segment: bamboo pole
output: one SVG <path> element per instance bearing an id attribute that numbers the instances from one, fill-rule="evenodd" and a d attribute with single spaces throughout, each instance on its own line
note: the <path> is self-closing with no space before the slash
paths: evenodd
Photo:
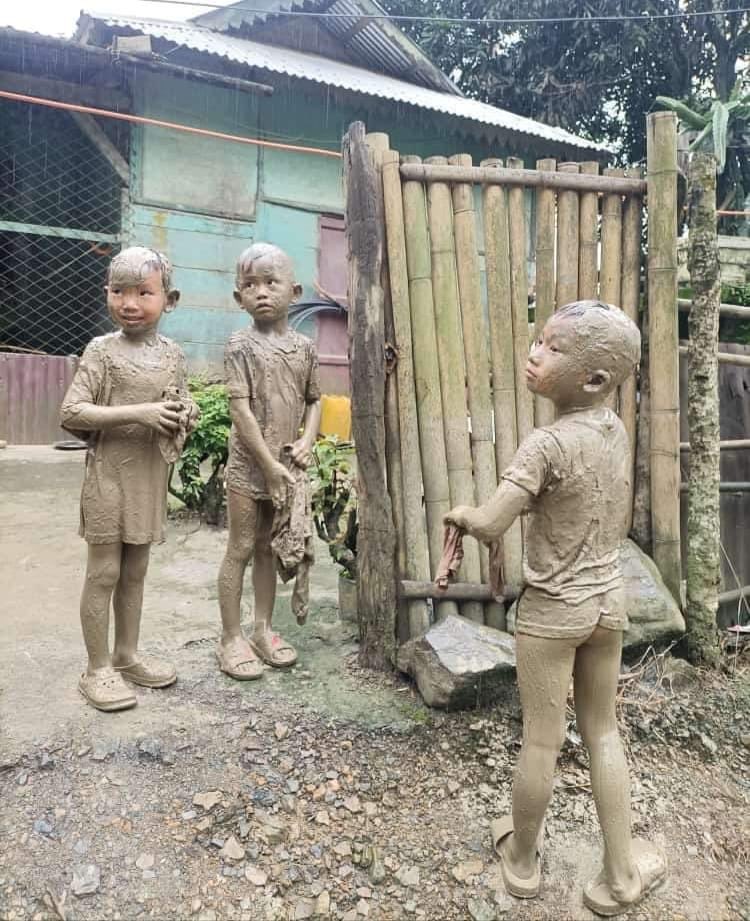
<path id="1" fill-rule="evenodd" d="M 496 598 L 492 593 L 490 585 L 458 582 L 449 584 L 445 590 L 438 589 L 435 582 L 418 582 L 405 580 L 400 583 L 399 592 L 400 596 L 407 599 L 418 598 L 444 598 L 461 601 L 475 601 L 487 603 L 498 603 Z M 503 596 L 503 602 L 512 602 L 517 596 L 517 592 L 507 590 Z"/>
<path id="2" fill-rule="evenodd" d="M 750 366 L 750 355 L 737 353 L 717 352 L 717 358 L 719 363 L 741 366 Z M 687 355 L 689 352 L 689 346 L 679 346 L 679 353 Z"/>
<path id="3" fill-rule="evenodd" d="M 650 364 L 651 434 L 651 495 L 653 550 L 655 561 L 667 585 L 677 601 L 681 602 L 681 586 L 679 428 L 679 384 L 677 310 L 677 174 L 676 116 L 670 112 L 653 112 L 647 118 L 648 248 L 648 292 L 650 349 L 653 359 Z"/>
<path id="4" fill-rule="evenodd" d="M 468 405 L 471 418 L 471 448 L 474 476 L 474 490 L 477 503 L 484 504 L 490 500 L 498 486 L 494 449 L 492 402 L 490 390 L 490 364 L 488 342 L 489 337 L 483 309 L 479 259 L 476 236 L 476 216 L 472 184 L 457 183 L 452 186 L 453 218 L 464 354 L 467 380 Z M 505 614 L 502 604 L 490 602 L 485 605 L 484 620 L 489 626 L 504 630 Z M 487 547 L 479 544 L 481 580 L 484 584 L 490 581 L 489 557 Z M 469 154 L 458 154 L 449 159 L 451 166 L 471 167 L 472 159 Z"/>
<path id="5" fill-rule="evenodd" d="M 535 309 L 535 338 L 541 336 L 543 328 L 555 309 L 555 246 L 556 200 L 554 189 L 542 186 L 537 192 L 536 225 L 536 286 Z M 538 427 L 551 424 L 555 417 L 554 405 L 550 400 L 535 394 L 534 399 L 535 423 Z M 541 159 L 536 162 L 537 170 L 553 172 L 556 168 L 556 161 L 552 159 Z"/>
<path id="6" fill-rule="evenodd" d="M 500 185 L 483 185 L 483 208 L 486 278 L 489 321 L 495 439 L 495 456 L 498 476 L 510 465 L 518 445 L 515 394 L 514 345 L 512 334 L 513 320 L 510 296 L 510 263 L 507 200 L 507 193 Z M 520 520 L 516 520 L 503 537 L 503 572 L 506 585 L 518 591 L 522 581 L 522 541 Z M 482 168 L 493 168 L 502 164 L 501 160 L 487 160 L 482 162 Z"/>
<path id="7" fill-rule="evenodd" d="M 720 316 L 729 316 L 744 319 L 750 319 L 750 307 L 722 303 L 720 306 Z M 692 302 L 688 299 L 678 299 L 678 309 L 682 312 L 689 312 Z"/>
<path id="8" fill-rule="evenodd" d="M 405 562 L 402 578 L 421 581 L 430 579 L 426 529 L 422 506 L 422 482 L 415 383 L 412 350 L 411 315 L 406 257 L 405 227 L 398 152 L 386 149 L 382 155 L 382 177 L 394 336 L 397 359 L 395 374 L 398 392 L 398 405 L 400 417 L 400 451 L 403 482 L 403 527 Z M 409 637 L 416 637 L 429 628 L 429 612 L 425 601 L 414 599 L 408 603 Z"/>
<path id="9" fill-rule="evenodd" d="M 639 318 L 640 285 L 641 271 L 641 246 L 642 202 L 640 198 L 627 196 L 624 201 L 622 213 L 622 265 L 621 288 L 621 307 L 626 314 L 636 325 L 640 325 Z M 620 414 L 627 433 L 633 456 L 632 479 L 633 485 L 635 476 L 635 454 L 637 411 L 637 377 L 634 373 L 621 385 L 619 398 Z M 633 174 L 640 175 L 640 170 L 633 170 Z"/>
<path id="10" fill-rule="evenodd" d="M 496 184 L 529 188 L 543 186 L 560 190 L 591 191 L 604 193 L 617 191 L 624 195 L 631 194 L 641 195 L 645 194 L 647 183 L 641 180 L 587 175 L 567 171 L 543 172 L 518 168 L 488 169 L 480 167 L 462 168 L 434 163 L 430 160 L 424 164 L 404 163 L 401 168 L 402 178 L 426 183 L 439 182 L 468 182 L 480 184 Z"/>
<path id="11" fill-rule="evenodd" d="M 438 363 L 440 375 L 444 429 L 451 504 L 475 505 L 465 386 L 465 369 L 458 301 L 459 296 L 450 187 L 444 183 L 433 183 L 428 188 L 428 209 Z M 479 548 L 475 541 L 464 543 L 464 560 L 460 571 L 465 581 L 477 582 L 481 580 Z M 461 613 L 469 619 L 483 624 L 484 618 L 481 602 L 466 602 L 461 605 Z M 446 158 L 436 157 L 426 162 L 444 164 Z"/>
<path id="12" fill-rule="evenodd" d="M 362 122 L 355 122 L 350 127 L 344 141 L 343 158 L 347 211 L 347 241 L 349 257 L 349 278 L 352 402 L 352 425 L 357 454 L 358 530 L 358 563 L 357 595 L 360 631 L 360 660 L 365 666 L 386 669 L 395 661 L 396 609 L 395 538 L 390 498 L 386 488 L 384 404 L 385 387 L 383 293 L 380 283 L 383 242 L 376 173 L 364 141 L 365 131 Z"/>
<path id="13" fill-rule="evenodd" d="M 561 190 L 558 194 L 556 305 L 558 309 L 578 299 L 579 235 L 579 197 L 577 191 Z M 558 172 L 568 175 L 577 175 L 579 171 L 579 164 L 570 162 L 558 164 Z"/>
<path id="14" fill-rule="evenodd" d="M 621 267 L 622 245 L 622 199 L 619 193 L 608 193 L 602 199 L 601 234 L 600 298 L 603 302 L 621 307 Z M 625 171 L 618 169 L 605 169 L 604 176 L 621 176 Z"/>
<path id="15" fill-rule="evenodd" d="M 510 290 L 513 330 L 516 410 L 516 422 L 519 445 L 533 429 L 533 403 L 526 385 L 525 369 L 529 353 L 528 295 L 528 284 L 526 238 L 525 193 L 523 188 L 514 186 L 508 189 L 508 218 L 510 269 Z M 523 162 L 516 158 L 508 158 L 507 162 L 512 169 Z"/>
<path id="16" fill-rule="evenodd" d="M 439 372 L 436 359 L 437 347 L 430 247 L 424 185 L 416 181 L 405 181 L 402 189 L 409 297 L 411 312 L 412 351 L 417 408 L 418 431 L 421 456 L 428 544 L 431 573 L 437 571 L 443 548 L 443 517 L 451 508 Z M 459 613 L 455 601 L 443 600 L 436 605 L 438 618 Z M 404 162 L 418 162 L 419 158 L 407 157 Z"/>
<path id="17" fill-rule="evenodd" d="M 391 498 L 392 510 L 396 539 L 397 569 L 400 574 L 406 573 L 406 541 L 404 529 L 404 496 L 400 438 L 398 390 L 394 362 L 388 358 L 393 355 L 394 331 L 393 314 L 387 254 L 385 250 L 381 268 L 381 285 L 383 292 L 384 329 L 386 356 L 385 405 L 386 464 L 388 487 Z M 377 173 L 378 189 L 380 200 L 380 213 L 384 215 L 382 172 L 383 152 L 389 148 L 389 138 L 385 132 L 366 133 L 365 140 Z M 404 639 L 410 636 L 409 612 L 399 598 L 398 625 L 398 636 Z"/>
<path id="18" fill-rule="evenodd" d="M 579 265 L 578 298 L 583 299 L 596 299 L 597 293 L 599 250 L 599 230 L 598 226 L 599 212 L 599 197 L 597 192 L 582 192 L 580 196 L 579 213 Z M 588 161 L 580 164 L 580 173 L 587 175 L 598 175 L 600 165 L 595 161 Z"/>

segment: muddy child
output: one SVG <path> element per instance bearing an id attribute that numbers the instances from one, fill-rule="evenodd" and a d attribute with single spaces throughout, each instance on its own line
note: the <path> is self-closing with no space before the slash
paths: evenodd
<path id="1" fill-rule="evenodd" d="M 156 332 L 161 315 L 175 307 L 180 293 L 171 287 L 171 267 L 165 255 L 145 247 L 130 247 L 116 256 L 109 267 L 105 289 L 108 310 L 119 331 L 96 338 L 87 346 L 61 409 L 61 425 L 88 443 L 81 500 L 80 533 L 88 543 L 86 577 L 79 609 L 89 667 L 79 680 L 79 690 L 91 705 L 106 712 L 134 707 L 137 701 L 132 684 L 156 689 L 168 686 L 177 679 L 173 664 L 154 656 L 137 653 L 144 587 L 151 544 L 163 540 L 169 464 L 177 458 L 199 412 L 187 394 L 185 358 L 179 346 Z M 110 601 L 114 610 L 114 648 L 109 648 Z"/>
<path id="2" fill-rule="evenodd" d="M 523 591 L 518 604 L 516 632 L 517 673 L 523 713 L 523 740 L 513 784 L 512 814 L 491 823 L 492 834 L 507 890 L 516 897 L 531 898 L 539 893 L 544 815 L 552 794 L 554 769 L 565 734 L 567 694 L 572 676 L 577 724 L 590 754 L 592 789 L 604 840 L 603 869 L 584 889 L 584 904 L 605 917 L 629 910 L 666 877 L 666 860 L 648 841 L 631 839 L 629 772 L 614 713 L 623 635 L 627 625 L 619 552 L 627 531 L 632 456 L 623 424 L 606 405 L 606 397 L 633 372 L 641 350 L 637 327 L 618 309 L 591 300 L 566 305 L 552 317 L 531 351 L 526 370 L 527 388 L 554 401 L 558 418 L 554 424 L 534 431 L 522 444 L 491 501 L 477 508 L 456 507 L 445 520 L 485 543 L 498 539 L 519 514 L 527 513 Z"/>
<path id="3" fill-rule="evenodd" d="M 297 661 L 297 651 L 271 628 L 278 572 L 284 580 L 297 576 L 291 605 L 300 623 L 306 620 L 308 597 L 308 570 L 312 560 L 312 527 L 306 471 L 320 420 L 320 394 L 317 353 L 313 342 L 288 327 L 288 311 L 303 289 L 295 280 L 291 260 L 283 250 L 269 244 L 257 243 L 243 252 L 237 262 L 235 300 L 250 316 L 254 324 L 230 337 L 225 354 L 225 372 L 232 422 L 226 477 L 229 535 L 227 550 L 219 572 L 218 589 L 223 633 L 216 652 L 221 671 L 240 681 L 260 678 L 264 664 L 276 668 L 288 668 Z M 254 626 L 249 638 L 242 632 L 240 607 L 244 574 L 251 563 L 254 595 Z"/>

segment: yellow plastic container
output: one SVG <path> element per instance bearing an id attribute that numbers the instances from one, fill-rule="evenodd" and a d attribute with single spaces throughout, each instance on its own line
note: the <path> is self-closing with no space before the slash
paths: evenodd
<path id="1" fill-rule="evenodd" d="M 321 417 L 319 429 L 319 433 L 324 436 L 336 435 L 343 441 L 351 441 L 351 402 L 349 397 L 338 395 L 323 395 L 321 399 Z"/>

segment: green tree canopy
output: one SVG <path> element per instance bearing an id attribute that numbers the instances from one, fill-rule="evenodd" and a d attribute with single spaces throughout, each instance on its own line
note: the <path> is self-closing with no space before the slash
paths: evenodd
<path id="1" fill-rule="evenodd" d="M 613 145 L 623 163 L 636 163 L 645 156 L 645 118 L 658 94 L 697 103 L 704 95 L 727 100 L 750 47 L 750 18 L 747 13 L 705 13 L 699 16 L 627 20 L 619 17 L 648 13 L 652 16 L 741 7 L 731 0 L 523 0 L 383 0 L 390 14 L 470 19 L 573 18 L 578 21 L 497 25 L 471 24 L 459 26 L 425 21 L 401 24 L 435 62 L 454 79 L 467 95 L 512 111 Z M 615 17 L 607 21 L 580 21 L 592 17 Z"/>

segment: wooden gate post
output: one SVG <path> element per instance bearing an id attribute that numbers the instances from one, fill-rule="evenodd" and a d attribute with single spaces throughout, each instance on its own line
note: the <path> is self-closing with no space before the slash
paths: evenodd
<path id="1" fill-rule="evenodd" d="M 349 259 L 349 320 L 352 398 L 352 426 L 357 458 L 358 537 L 357 542 L 357 591 L 360 632 L 360 661 L 367 667 L 387 669 L 395 662 L 396 608 L 395 537 L 391 503 L 387 487 L 384 406 L 386 380 L 383 293 L 381 282 L 383 251 L 383 218 L 376 170 L 365 142 L 365 125 L 358 121 L 350 126 L 343 145 L 343 159 L 346 196 L 346 231 Z"/>
<path id="2" fill-rule="evenodd" d="M 648 306 L 651 361 L 649 365 L 651 418 L 651 498 L 654 559 L 666 584 L 679 604 L 681 597 L 679 418 L 679 375 L 677 285 L 677 118 L 672 112 L 653 112 L 647 118 L 648 277 Z"/>

